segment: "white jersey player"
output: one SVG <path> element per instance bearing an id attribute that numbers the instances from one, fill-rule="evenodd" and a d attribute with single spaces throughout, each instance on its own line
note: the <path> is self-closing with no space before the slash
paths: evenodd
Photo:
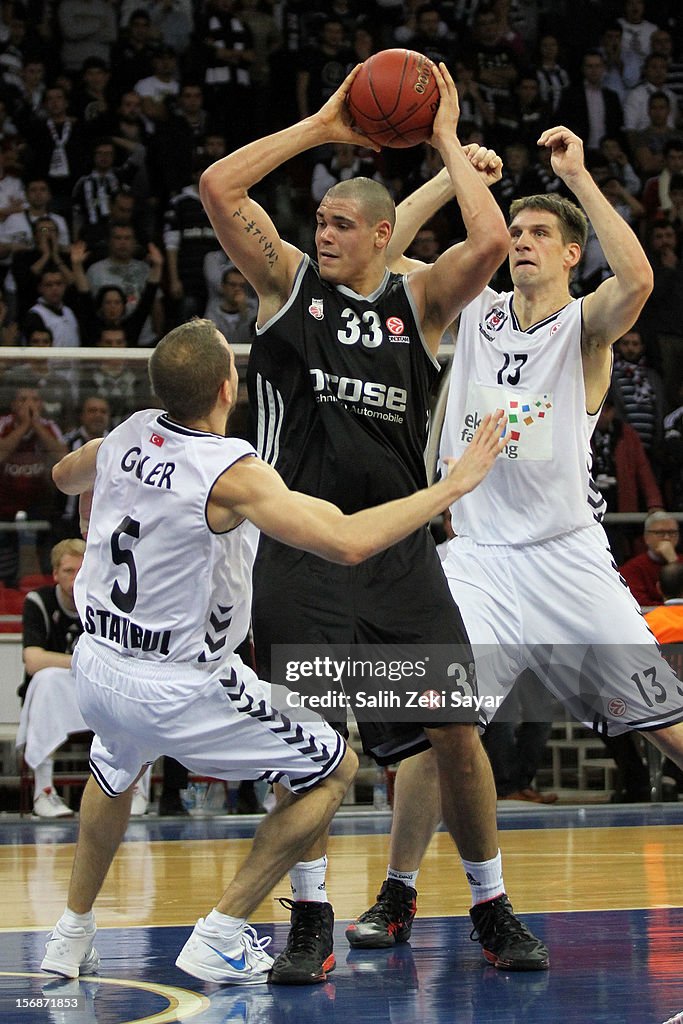
<path id="1" fill-rule="evenodd" d="M 151 384 L 167 410 L 138 412 L 104 439 L 96 439 L 66 456 L 54 469 L 54 480 L 65 493 L 81 494 L 83 519 L 90 519 L 86 556 L 75 590 L 85 630 L 72 659 L 82 717 L 95 734 L 91 750 L 92 773 L 81 803 L 80 830 L 66 910 L 48 941 L 42 969 L 72 978 L 96 970 L 99 958 L 93 947 L 95 925 L 92 908 L 128 822 L 133 786 L 143 767 L 167 753 L 198 773 L 224 779 L 264 779 L 281 782 L 291 793 L 259 826 L 251 852 L 210 915 L 198 922 L 175 963 L 184 971 L 209 982 L 245 984 L 265 983 L 273 961 L 246 919 L 273 886 L 328 825 L 354 775 L 357 760 L 338 733 L 323 720 L 310 715 L 304 724 L 288 718 L 270 703 L 270 690 L 233 652 L 246 633 L 251 596 L 251 574 L 257 529 L 334 561 L 352 565 L 407 536 L 482 479 L 501 449 L 501 416 L 489 417 L 465 456 L 441 483 L 403 499 L 345 517 L 334 505 L 288 489 L 279 476 L 247 443 L 225 437 L 226 421 L 236 399 L 238 384 L 233 354 L 211 321 L 195 320 L 178 327 L 158 343 L 150 360 Z"/>
<path id="2" fill-rule="evenodd" d="M 441 448 L 463 451 L 483 412 L 494 402 L 508 413 L 507 444 L 476 497 L 451 510 L 455 536 L 449 543 L 443 566 L 475 651 L 479 695 L 501 696 L 510 690 L 521 670 L 530 667 L 575 716 L 610 735 L 637 728 L 666 755 L 683 767 L 683 687 L 662 657 L 612 559 L 600 521 L 602 502 L 590 479 L 589 438 L 610 383 L 613 343 L 634 323 L 652 289 L 652 270 L 634 233 L 604 197 L 584 165 L 582 140 L 563 126 L 543 131 L 538 144 L 550 148 L 553 169 L 584 208 L 551 193 L 517 200 L 511 206 L 509 267 L 515 291 L 501 295 L 487 289 L 461 313 Z M 428 752 L 400 765 L 390 856 L 390 872 L 408 877 L 416 872 L 432 834 L 427 808 L 431 788 L 432 825 L 439 821 L 438 799 Z M 587 214 L 614 274 L 589 295 L 575 302 L 569 291 L 570 274 L 580 261 L 587 234 Z M 417 229 L 445 200 L 442 174 L 398 209 L 394 253 L 403 252 Z M 368 945 L 388 945 L 377 903 L 352 926 Z M 420 801 L 419 829 L 403 794 Z M 390 268 L 409 272 L 420 265 L 400 257 Z"/>

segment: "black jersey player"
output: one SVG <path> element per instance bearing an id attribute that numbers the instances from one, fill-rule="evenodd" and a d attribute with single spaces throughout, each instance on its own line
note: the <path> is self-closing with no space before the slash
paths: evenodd
<path id="1" fill-rule="evenodd" d="M 280 237 L 267 212 L 250 197 L 249 189 L 287 160 L 312 147 L 333 142 L 359 142 L 343 103 L 355 72 L 316 114 L 277 134 L 255 141 L 210 166 L 200 181 L 200 194 L 224 250 L 258 293 L 259 312 L 248 372 L 256 448 L 296 489 L 335 501 L 347 512 L 402 495 L 423 484 L 429 390 L 438 372 L 436 354 L 444 330 L 481 289 L 507 252 L 508 238 L 502 214 L 455 134 L 459 108 L 454 83 L 443 65 L 436 72 L 441 98 L 430 143 L 439 150 L 455 186 L 468 237 L 444 252 L 434 264 L 404 278 L 386 270 L 386 250 L 394 224 L 394 204 L 386 188 L 364 177 L 339 183 L 324 196 L 316 212 L 315 261 Z M 270 646 L 279 643 L 390 643 L 467 644 L 463 624 L 446 586 L 433 543 L 423 529 L 359 569 L 330 568 L 320 560 L 263 540 L 255 567 L 253 621 L 259 671 L 267 673 Z M 457 845 L 474 889 L 482 893 L 503 882 L 496 832 L 496 795 L 490 768 L 474 725 L 459 722 L 424 729 L 419 724 L 373 723 L 373 730 L 359 722 L 365 749 L 392 761 L 430 743 L 437 756 L 444 820 Z M 280 984 L 322 980 L 334 965 L 331 910 L 324 891 L 325 860 L 323 841 L 289 872 L 293 890 L 292 925 L 286 950 L 277 959 L 270 978 Z M 509 911 L 498 933 L 513 966 L 520 969 L 547 967 L 547 951 Z M 394 928 L 407 938 L 414 913 L 414 888 L 403 884 L 390 894 Z"/>

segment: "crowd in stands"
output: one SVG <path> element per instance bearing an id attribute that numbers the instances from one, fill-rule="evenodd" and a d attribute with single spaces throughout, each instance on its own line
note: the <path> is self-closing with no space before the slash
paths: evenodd
<path id="1" fill-rule="evenodd" d="M 501 152 L 506 167 L 494 194 L 505 211 L 520 194 L 564 190 L 536 141 L 543 128 L 562 122 L 583 137 L 589 168 L 611 203 L 641 236 L 654 269 L 655 287 L 639 322 L 616 346 L 614 381 L 594 436 L 594 475 L 613 512 L 683 511 L 683 13 L 675 0 L 448 0 L 437 3 L 402 0 L 3 0 L 0 4 L 0 346 L 91 348 L 92 361 L 68 365 L 49 358 L 0 360 L 0 526 L 21 512 L 52 524 L 39 552 L 40 569 L 48 571 L 50 546 L 77 528 L 77 512 L 58 498 L 49 478 L 49 467 L 64 450 L 110 428 L 150 399 L 141 364 L 126 360 L 125 349 L 151 347 L 165 331 L 194 315 L 209 315 L 234 343 L 249 343 L 256 316 L 255 296 L 219 248 L 199 197 L 198 182 L 204 167 L 244 142 L 280 128 L 317 109 L 356 63 L 387 47 L 409 47 L 448 64 L 458 86 L 461 114 L 458 130 L 462 142 L 479 141 Z M 398 202 L 439 169 L 437 152 L 426 146 L 375 152 L 348 146 L 323 147 L 292 161 L 263 185 L 281 231 L 310 251 L 309 215 L 331 183 L 360 173 L 384 182 Z M 413 254 L 430 259 L 464 233 L 457 209 L 450 203 L 415 239 Z M 593 234 L 571 287 L 578 297 L 611 272 Z M 17 580 L 17 533 L 0 531 L 0 581 L 11 587 Z M 613 532 L 614 554 L 619 564 L 643 549 L 640 528 Z M 121 348 L 120 357 L 97 357 L 103 348 Z M 504 266 L 496 283 L 507 286 Z"/>

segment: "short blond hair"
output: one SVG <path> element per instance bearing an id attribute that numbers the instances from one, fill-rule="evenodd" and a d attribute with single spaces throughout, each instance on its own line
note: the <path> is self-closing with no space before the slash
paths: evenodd
<path id="1" fill-rule="evenodd" d="M 65 556 L 70 555 L 83 558 L 86 548 L 85 540 L 75 538 L 68 538 L 57 543 L 51 550 L 51 563 L 53 572 L 56 572 L 60 565 L 61 561 Z"/>

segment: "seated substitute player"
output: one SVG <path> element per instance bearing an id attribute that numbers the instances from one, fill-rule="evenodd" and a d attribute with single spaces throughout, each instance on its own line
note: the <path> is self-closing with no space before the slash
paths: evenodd
<path id="1" fill-rule="evenodd" d="M 42 969 L 71 978 L 95 970 L 99 959 L 93 947 L 95 924 L 92 908 L 127 826 L 135 781 L 159 755 L 172 755 L 197 773 L 218 778 L 279 780 L 291 792 L 258 827 L 251 851 L 216 906 L 194 929 L 175 963 L 186 972 L 209 982 L 247 984 L 265 983 L 273 961 L 245 919 L 328 824 L 355 774 L 357 759 L 339 734 L 315 715 L 305 726 L 282 715 L 270 702 L 270 690 L 234 652 L 247 633 L 251 604 L 251 572 L 259 528 L 287 542 L 344 564 L 354 564 L 408 535 L 481 480 L 502 447 L 503 418 L 489 417 L 466 455 L 439 485 L 348 517 L 332 504 L 290 490 L 247 442 L 225 436 L 227 419 L 236 401 L 238 382 L 232 350 L 210 321 L 196 320 L 177 327 L 158 344 L 149 362 L 152 387 L 167 409 L 138 411 L 103 439 L 95 439 L 64 457 L 54 469 L 54 480 L 65 493 L 79 494 L 89 540 L 75 589 L 76 603 L 85 628 L 72 657 L 82 717 L 95 733 L 90 758 L 92 772 L 81 802 L 80 828 L 66 908 L 49 939 Z"/>
<path id="2" fill-rule="evenodd" d="M 255 446 L 291 487 L 330 500 L 348 512 L 406 494 L 426 481 L 424 459 L 431 388 L 439 370 L 436 355 L 445 329 L 488 280 L 507 252 L 508 238 L 503 216 L 478 172 L 488 164 L 488 150 L 473 161 L 457 139 L 458 101 L 454 82 L 444 65 L 434 71 L 441 97 L 430 140 L 451 172 L 468 237 L 444 251 L 435 263 L 405 278 L 387 272 L 386 253 L 395 220 L 394 202 L 383 185 L 363 177 L 338 183 L 324 196 L 316 212 L 316 261 L 279 236 L 267 212 L 249 195 L 252 188 L 284 162 L 309 149 L 332 142 L 359 143 L 344 102 L 357 68 L 316 114 L 273 135 L 255 141 L 216 162 L 202 175 L 200 192 L 222 247 L 258 294 L 259 312 L 247 373 Z M 360 569 L 332 566 L 263 536 L 255 565 L 253 622 L 258 674 L 269 677 L 271 647 L 278 644 L 385 644 L 462 646 L 467 639 L 428 531 L 419 531 Z M 365 751 L 384 764 L 431 745 L 436 749 L 444 817 L 475 894 L 487 891 L 491 871 L 502 885 L 496 826 L 496 794 L 491 768 L 473 722 L 456 721 L 396 722 L 386 713 L 379 722 L 358 721 Z M 293 898 L 288 944 L 276 961 L 270 980 L 284 985 L 323 979 L 333 966 L 333 912 L 325 891 L 325 837 L 289 872 Z M 490 938 L 503 960 L 521 970 L 546 969 L 549 951 L 513 913 L 508 901 L 498 904 Z M 447 675 L 431 663 L 429 685 L 438 691 L 448 684 Z M 469 648 L 463 660 L 472 665 Z"/>
<path id="3" fill-rule="evenodd" d="M 634 233 L 603 196 L 584 165 L 582 141 L 561 125 L 543 132 L 538 144 L 550 148 L 552 167 L 584 208 L 554 194 L 521 197 L 511 205 L 509 265 L 514 291 L 500 294 L 487 287 L 460 315 L 440 451 L 465 451 L 472 425 L 492 407 L 503 407 L 510 417 L 507 445 L 474 500 L 466 498 L 451 509 L 455 537 L 448 542 L 444 570 L 474 647 L 480 696 L 503 695 L 523 670 L 531 668 L 545 686 L 577 718 L 609 736 L 636 729 L 679 765 L 683 764 L 683 687 L 663 658 L 613 560 L 600 520 L 605 506 L 590 476 L 590 438 L 610 382 L 613 343 L 635 322 L 652 288 L 652 270 Z M 420 799 L 420 824 L 439 821 L 438 794 L 427 752 L 399 766 L 389 868 L 414 878 L 431 836 L 431 828 L 413 828 L 411 800 Z M 414 887 L 401 894 L 398 882 L 386 882 L 376 904 L 347 929 L 352 946 L 386 946 L 409 938 L 412 916 L 404 914 L 397 929 L 394 908 L 415 903 Z M 570 274 L 580 261 L 589 217 L 614 274 L 591 294 L 574 301 L 569 292 Z M 404 251 L 416 229 L 443 200 L 437 180 L 409 207 L 400 208 L 395 236 L 396 253 Z M 490 907 L 506 897 L 492 891 L 490 903 L 472 907 L 471 915 L 486 951 Z M 477 644 L 497 652 L 482 665 L 477 657 Z M 407 270 L 414 264 L 398 257 L 397 268 Z"/>

